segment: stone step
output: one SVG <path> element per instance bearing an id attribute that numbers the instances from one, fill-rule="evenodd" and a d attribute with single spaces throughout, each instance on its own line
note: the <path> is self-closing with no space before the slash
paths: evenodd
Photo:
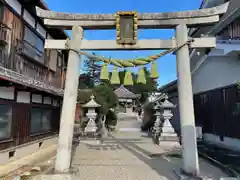
<path id="1" fill-rule="evenodd" d="M 123 132 L 139 132 L 142 130 L 139 128 L 118 128 L 118 131 Z"/>
<path id="2" fill-rule="evenodd" d="M 160 141 L 179 141 L 179 138 L 176 136 L 160 136 Z"/>
<path id="3" fill-rule="evenodd" d="M 177 137 L 177 134 L 175 133 L 162 132 L 161 135 L 161 136 L 168 137 L 168 136 L 171 137 Z"/>

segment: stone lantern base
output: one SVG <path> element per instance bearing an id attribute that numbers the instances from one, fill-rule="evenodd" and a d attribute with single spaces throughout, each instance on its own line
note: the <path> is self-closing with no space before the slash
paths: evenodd
<path id="1" fill-rule="evenodd" d="M 87 125 L 84 130 L 86 134 L 87 133 L 96 133 L 97 127 L 96 123 L 95 123 L 94 119 L 90 118 Z"/>
<path id="2" fill-rule="evenodd" d="M 174 129 L 171 124 L 169 120 L 167 119 L 166 119 L 163 124 L 162 127 L 161 133 L 159 139 L 159 145 L 163 148 L 168 150 L 172 150 L 177 149 L 181 147 L 178 136 L 177 135 L 174 130 Z"/>
<path id="3" fill-rule="evenodd" d="M 163 141 L 174 141 L 179 142 L 179 139 L 176 133 L 175 133 L 174 129 L 171 124 L 169 120 L 170 119 L 166 119 L 163 124 L 162 126 L 160 138 L 160 142 Z"/>

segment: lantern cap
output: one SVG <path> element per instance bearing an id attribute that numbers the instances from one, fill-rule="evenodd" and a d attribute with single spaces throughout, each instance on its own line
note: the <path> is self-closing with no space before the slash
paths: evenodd
<path id="1" fill-rule="evenodd" d="M 91 108 L 101 107 L 101 105 L 97 103 L 96 104 L 95 97 L 93 94 L 90 98 L 90 101 L 82 106 L 82 107 Z"/>
<path id="2" fill-rule="evenodd" d="M 177 107 L 167 99 L 165 99 L 160 105 L 161 107 L 166 108 L 171 108 L 169 109 L 174 108 Z"/>

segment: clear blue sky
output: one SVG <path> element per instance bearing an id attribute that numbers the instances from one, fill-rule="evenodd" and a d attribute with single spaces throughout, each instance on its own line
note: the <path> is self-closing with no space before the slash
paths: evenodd
<path id="1" fill-rule="evenodd" d="M 118 11 L 126 11 L 149 12 L 168 12 L 190 10 L 194 9 L 198 9 L 202 0 L 117 0 L 53 0 L 45 0 L 51 10 L 56 11 L 64 12 L 83 13 L 115 13 Z M 174 55 L 167 55 L 158 60 L 158 67 L 160 75 L 159 84 L 162 85 L 176 79 L 176 63 Z M 120 58 L 124 59 L 133 58 L 139 56 L 143 57 L 154 54 L 160 51 L 98 51 L 97 54 L 107 57 L 110 56 L 114 58 Z M 167 39 L 171 38 L 174 34 L 174 30 L 139 30 L 139 39 Z M 114 30 L 112 31 L 99 30 L 97 31 L 87 31 L 83 34 L 85 38 L 91 40 L 115 39 L 116 35 Z M 132 71 L 136 71 L 136 69 Z"/>

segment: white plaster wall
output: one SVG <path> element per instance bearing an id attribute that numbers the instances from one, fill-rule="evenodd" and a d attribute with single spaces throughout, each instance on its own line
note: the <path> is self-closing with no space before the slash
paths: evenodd
<path id="1" fill-rule="evenodd" d="M 211 143 L 213 143 L 226 148 L 232 149 L 238 151 L 240 151 L 240 139 L 231 138 L 227 137 L 224 137 L 223 141 L 220 140 L 219 136 L 212 134 L 205 133 L 203 136 L 204 137 L 204 141 Z"/>
<path id="2" fill-rule="evenodd" d="M 49 137 L 41 139 L 25 144 L 4 150 L 0 151 L 0 165 L 6 165 L 6 164 L 17 160 L 21 158 L 23 158 L 27 156 L 37 152 L 41 150 L 52 146 L 53 145 L 57 144 L 57 142 L 58 138 L 55 136 L 51 136 L 53 137 Z M 15 151 L 15 153 L 13 157 L 9 158 L 9 152 L 12 152 L 10 151 Z M 39 144 L 41 141 L 42 145 L 42 146 L 39 147 Z"/>
<path id="3" fill-rule="evenodd" d="M 28 24 L 34 28 L 35 28 L 35 19 L 30 15 L 28 11 L 24 9 L 23 18 Z"/>
<path id="4" fill-rule="evenodd" d="M 219 43 L 217 43 L 216 47 L 217 48 L 212 50 L 213 52 L 216 51 L 214 52 L 219 51 L 219 55 L 225 55 L 233 51 L 240 51 L 240 42 L 239 40 L 235 40 L 227 41 L 224 43 L 224 41 L 222 41 L 218 40 Z M 211 57 L 211 52 L 210 55 Z"/>
<path id="5" fill-rule="evenodd" d="M 20 15 L 21 15 L 21 9 L 22 7 L 20 3 L 16 0 L 5 0 L 5 2 L 9 5 Z"/>
<path id="6" fill-rule="evenodd" d="M 12 100 L 14 100 L 14 87 L 0 87 L 0 98 Z"/>
<path id="7" fill-rule="evenodd" d="M 32 102 L 37 103 L 42 103 L 42 95 L 36 94 L 32 94 Z"/>
<path id="8" fill-rule="evenodd" d="M 17 93 L 17 102 L 24 103 L 30 103 L 30 92 L 20 91 L 18 92 Z"/>
<path id="9" fill-rule="evenodd" d="M 212 50 L 208 57 L 207 57 L 202 65 L 193 73 L 192 77 L 193 93 L 195 94 L 226 86 L 231 85 L 235 83 L 240 80 L 240 58 L 236 56 L 223 56 L 232 51 L 236 52 L 240 50 L 240 45 L 235 43 L 236 44 L 217 44 L 217 49 Z M 240 139 L 237 139 L 228 137 L 224 137 L 224 141 L 220 140 L 219 136 L 212 134 L 203 134 L 204 140 L 211 143 L 217 144 L 224 147 L 229 148 L 235 149 L 240 151 Z M 174 110 L 174 115 L 171 121 L 173 125 L 176 129 L 180 128 L 180 122 L 179 111 L 178 107 Z M 169 99 L 175 104 L 178 104 L 178 99 L 173 98 Z"/>
<path id="10" fill-rule="evenodd" d="M 210 90 L 222 87 L 236 83 L 240 78 L 240 60 L 238 57 L 222 56 L 215 57 L 213 56 L 209 56 L 196 72 L 192 75 L 192 79 L 193 91 L 194 94 Z"/>

